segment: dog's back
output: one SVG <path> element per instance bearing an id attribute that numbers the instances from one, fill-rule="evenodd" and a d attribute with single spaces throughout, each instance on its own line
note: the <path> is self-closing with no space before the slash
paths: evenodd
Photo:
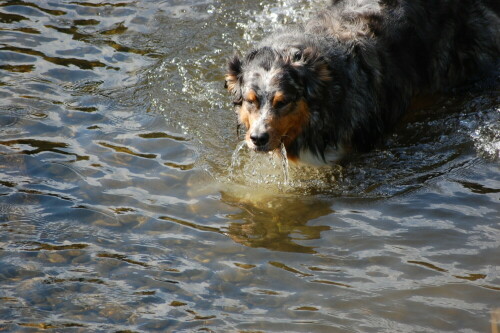
<path id="1" fill-rule="evenodd" d="M 366 59 L 372 66 L 388 56 L 391 63 L 381 63 L 384 73 L 391 69 L 406 75 L 398 75 L 410 79 L 419 90 L 436 90 L 456 85 L 498 69 L 500 49 L 500 1 L 492 0 L 373 0 L 334 0 L 331 7 L 307 23 L 307 31 L 318 33 L 328 33 L 358 48 Z"/>
<path id="2" fill-rule="evenodd" d="M 374 100 L 378 110 L 373 110 L 376 116 L 367 118 L 369 123 L 353 135 L 352 143 L 360 150 L 370 149 L 379 133 L 374 124 L 383 131 L 392 128 L 409 106 L 412 97 L 419 95 L 443 91 L 489 76 L 498 75 L 500 60 L 500 1 L 484 0 L 381 0 L 334 0 L 331 7 L 307 23 L 305 27 L 307 32 L 315 34 L 328 34 L 342 42 L 357 59 L 355 66 L 360 67 L 357 75 L 351 76 L 351 80 L 359 80 L 351 85 L 354 92 L 359 86 L 363 91 L 358 91 L 353 99 L 360 100 L 359 96 L 365 95 L 366 102 L 364 108 L 369 111 Z M 375 97 L 368 97 L 374 88 Z"/>

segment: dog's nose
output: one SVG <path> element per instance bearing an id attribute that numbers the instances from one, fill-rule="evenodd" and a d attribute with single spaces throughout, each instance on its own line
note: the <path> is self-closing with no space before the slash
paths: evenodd
<path id="1" fill-rule="evenodd" d="M 263 132 L 261 133 L 252 133 L 250 136 L 250 138 L 255 145 L 258 146 L 263 146 L 267 144 L 269 140 L 269 135 L 267 132 Z"/>

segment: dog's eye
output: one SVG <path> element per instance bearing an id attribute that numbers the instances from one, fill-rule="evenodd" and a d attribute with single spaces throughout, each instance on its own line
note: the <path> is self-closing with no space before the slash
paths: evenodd
<path id="1" fill-rule="evenodd" d="M 273 105 L 275 109 L 280 109 L 288 105 L 289 103 L 288 101 L 284 100 L 280 101 L 278 101 Z"/>
<path id="2" fill-rule="evenodd" d="M 246 103 L 254 107 L 258 107 L 259 103 L 259 100 L 257 95 L 254 90 L 250 90 L 244 95 L 244 99 Z"/>
<path id="3" fill-rule="evenodd" d="M 245 102 L 249 105 L 250 109 L 258 109 L 259 105 L 259 104 L 258 100 L 257 100 L 251 99 L 253 100 L 245 100 Z"/>

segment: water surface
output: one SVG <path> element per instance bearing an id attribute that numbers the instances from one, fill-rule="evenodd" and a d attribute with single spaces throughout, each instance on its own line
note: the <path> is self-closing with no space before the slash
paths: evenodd
<path id="1" fill-rule="evenodd" d="M 254 155 L 242 148 L 232 166 L 232 155 L 242 137 L 237 135 L 236 118 L 223 85 L 225 61 L 235 52 L 246 52 L 252 44 L 281 25 L 299 22 L 325 5 L 323 1 L 288 0 L 235 2 L 223 0 L 191 1 L 10 1 L 0 4 L 0 331 L 34 332 L 496 332 L 500 318 L 500 109 L 498 85 L 471 89 L 446 96 L 407 117 L 379 149 L 354 157 L 344 165 L 320 170 L 291 166 L 285 183 L 280 159 Z"/>

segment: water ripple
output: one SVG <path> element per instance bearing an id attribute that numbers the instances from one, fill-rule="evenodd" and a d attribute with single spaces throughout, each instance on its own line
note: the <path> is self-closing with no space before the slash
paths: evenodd
<path id="1" fill-rule="evenodd" d="M 288 181 L 283 182 L 283 166 L 280 157 L 254 154 L 243 147 L 230 101 L 223 87 L 224 65 L 235 51 L 243 53 L 281 24 L 299 22 L 325 5 L 324 1 L 288 0 L 239 2 L 220 0 L 90 2 L 86 1 L 51 2 L 11 0 L 0 3 L 0 161 L 0 331 L 140 331 L 415 332 L 485 332 L 498 322 L 498 267 L 500 192 L 498 157 L 498 92 L 486 87 L 461 94 L 444 96 L 412 113 L 386 141 L 372 153 L 353 156 L 341 166 L 319 169 L 289 165 Z"/>

